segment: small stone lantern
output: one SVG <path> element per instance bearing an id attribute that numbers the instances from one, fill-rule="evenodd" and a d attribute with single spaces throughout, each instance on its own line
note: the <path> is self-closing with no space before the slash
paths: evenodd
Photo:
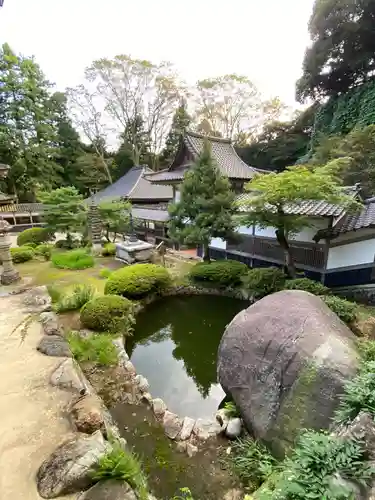
<path id="1" fill-rule="evenodd" d="M 19 280 L 20 278 L 18 271 L 14 268 L 10 251 L 11 244 L 8 238 L 8 233 L 12 226 L 9 223 L 2 219 L 0 219 L 0 259 L 2 263 L 2 272 L 0 276 L 0 283 L 4 285 L 8 285 L 15 282 Z"/>

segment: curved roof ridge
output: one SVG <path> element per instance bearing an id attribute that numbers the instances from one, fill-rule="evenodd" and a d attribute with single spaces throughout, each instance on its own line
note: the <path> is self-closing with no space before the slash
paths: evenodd
<path id="1" fill-rule="evenodd" d="M 213 136 L 206 135 L 195 132 L 190 130 L 186 130 L 185 135 L 186 136 L 192 136 L 196 138 L 202 139 L 206 139 L 210 141 L 232 144 L 232 143 L 231 139 L 224 138 Z"/>
<path id="2" fill-rule="evenodd" d="M 138 177 L 138 179 L 134 182 L 133 186 L 129 191 L 127 195 L 127 197 L 131 197 L 130 196 L 137 186 L 144 173 L 145 167 L 144 165 L 140 166 L 135 166 L 131 168 L 135 170 L 138 169 L 140 170 Z"/>

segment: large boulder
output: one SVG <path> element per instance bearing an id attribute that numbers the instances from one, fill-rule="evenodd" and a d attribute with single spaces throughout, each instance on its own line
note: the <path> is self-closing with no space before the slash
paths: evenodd
<path id="1" fill-rule="evenodd" d="M 357 371 L 358 357 L 355 345 L 355 337 L 349 329 L 318 297 L 303 291 L 285 290 L 266 297 L 239 313 L 226 328 L 218 351 L 218 376 L 223 389 L 232 397 L 240 411 L 246 425 L 256 438 L 263 440 L 271 446 L 276 454 L 282 455 L 294 442 L 300 430 L 304 428 L 322 429 L 328 427 L 344 385 Z"/>
<path id="2" fill-rule="evenodd" d="M 125 481 L 111 480 L 105 480 L 107 481 L 102 481 L 96 484 L 86 492 L 82 495 L 82 500 L 137 500 L 137 497 L 134 492 L 129 485 Z"/>

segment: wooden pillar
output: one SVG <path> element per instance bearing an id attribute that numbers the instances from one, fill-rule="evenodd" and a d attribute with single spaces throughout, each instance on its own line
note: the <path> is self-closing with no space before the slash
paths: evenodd
<path id="1" fill-rule="evenodd" d="M 29 212 L 29 217 L 32 228 L 33 226 L 33 221 L 32 212 Z"/>
<path id="2" fill-rule="evenodd" d="M 17 224 L 15 212 L 13 212 L 12 216 L 13 214 L 13 222 L 14 224 L 12 225 L 16 226 Z"/>

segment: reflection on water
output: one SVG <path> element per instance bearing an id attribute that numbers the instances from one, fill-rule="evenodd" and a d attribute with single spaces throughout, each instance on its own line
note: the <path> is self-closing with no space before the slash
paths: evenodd
<path id="1" fill-rule="evenodd" d="M 127 341 L 127 349 L 137 371 L 149 379 L 151 395 L 164 399 L 170 410 L 180 415 L 188 415 L 195 418 L 207 418 L 212 417 L 225 395 L 221 387 L 217 382 L 216 367 L 218 346 L 225 327 L 237 313 L 246 307 L 246 302 L 224 297 L 202 296 L 193 296 L 189 297 L 171 297 L 150 305 L 138 316 L 134 336 Z"/>

